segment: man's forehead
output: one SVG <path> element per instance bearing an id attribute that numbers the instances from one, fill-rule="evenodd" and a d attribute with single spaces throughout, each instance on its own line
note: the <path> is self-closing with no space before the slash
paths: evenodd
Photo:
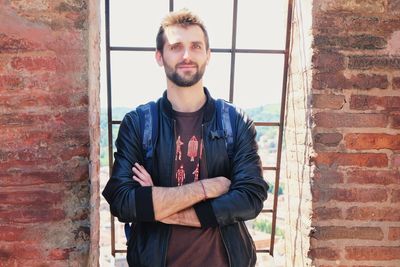
<path id="1" fill-rule="evenodd" d="M 165 35 L 166 43 L 172 44 L 176 43 L 185 42 L 200 42 L 204 43 L 205 42 L 205 38 L 204 34 L 202 30 L 199 26 L 195 25 L 183 26 L 176 25 L 172 25 L 165 28 Z"/>

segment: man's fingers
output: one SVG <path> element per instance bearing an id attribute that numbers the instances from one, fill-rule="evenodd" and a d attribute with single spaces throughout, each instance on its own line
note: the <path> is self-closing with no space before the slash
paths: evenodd
<path id="1" fill-rule="evenodd" d="M 135 167 L 142 173 L 146 175 L 149 175 L 147 171 L 143 166 L 138 163 L 135 163 Z"/>
<path id="2" fill-rule="evenodd" d="M 142 186 L 145 186 L 144 182 L 136 176 L 131 177 L 136 181 Z"/>

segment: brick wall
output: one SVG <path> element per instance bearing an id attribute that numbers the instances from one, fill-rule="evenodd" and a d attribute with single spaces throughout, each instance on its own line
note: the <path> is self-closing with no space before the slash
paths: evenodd
<path id="1" fill-rule="evenodd" d="M 94 2 L 74 0 L 37 0 L 33 1 L 21 0 L 0 0 L 0 7 L 0 164 L 0 266 L 86 266 L 95 262 L 95 258 L 89 261 L 90 235 L 97 232 L 90 227 L 90 219 L 95 220 L 95 215 L 89 213 L 96 208 L 96 203 L 90 204 L 90 191 L 96 192 L 96 185 L 90 189 L 89 176 L 89 166 L 90 152 L 95 153 L 96 147 L 90 147 L 90 138 L 96 141 L 98 130 L 88 128 L 98 126 L 98 116 L 92 114 L 89 120 L 89 111 L 96 112 L 96 91 L 98 91 L 96 69 L 88 63 L 90 58 L 96 58 L 96 52 L 88 52 L 89 47 L 96 48 L 96 34 L 88 35 L 88 6 Z M 92 164 L 91 173 L 95 176 L 98 168 L 96 155 L 92 154 Z M 92 246 L 91 251 L 96 255 L 96 246 Z"/>
<path id="2" fill-rule="evenodd" d="M 312 144 L 315 154 L 311 159 L 315 167 L 312 177 L 313 213 L 309 256 L 315 266 L 400 266 L 400 89 L 400 0 L 313 0 L 313 37 L 311 114 L 312 120 Z"/>

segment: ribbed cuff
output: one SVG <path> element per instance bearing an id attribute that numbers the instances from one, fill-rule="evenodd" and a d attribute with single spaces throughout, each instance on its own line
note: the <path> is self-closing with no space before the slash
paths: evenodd
<path id="1" fill-rule="evenodd" d="M 135 190 L 136 215 L 138 221 L 146 221 L 151 222 L 155 220 L 153 204 L 152 197 L 152 187 L 148 186 L 144 186 L 146 187 L 140 187 Z"/>
<path id="2" fill-rule="evenodd" d="M 198 218 L 201 224 L 201 227 L 204 228 L 214 227 L 218 226 L 218 223 L 216 217 L 212 208 L 211 202 L 212 201 L 208 200 L 206 201 L 200 202 L 196 204 L 193 206 L 197 215 Z"/>

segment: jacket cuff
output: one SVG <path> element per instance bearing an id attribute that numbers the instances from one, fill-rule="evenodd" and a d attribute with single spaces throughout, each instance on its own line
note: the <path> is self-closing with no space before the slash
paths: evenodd
<path id="1" fill-rule="evenodd" d="M 146 187 L 140 187 L 135 189 L 136 216 L 138 221 L 146 221 L 150 222 L 155 220 L 153 204 L 152 197 L 152 187 L 148 186 L 144 186 Z"/>
<path id="2" fill-rule="evenodd" d="M 194 205 L 193 207 L 200 222 L 202 228 L 217 227 L 218 223 L 214 212 L 212 208 L 211 202 L 212 201 L 208 200 L 206 201 L 200 202 Z"/>

